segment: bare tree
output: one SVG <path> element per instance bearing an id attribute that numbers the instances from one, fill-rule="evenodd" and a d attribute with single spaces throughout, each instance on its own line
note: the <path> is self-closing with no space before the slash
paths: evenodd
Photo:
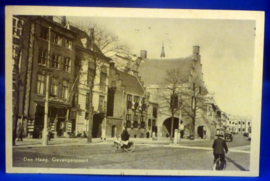
<path id="1" fill-rule="evenodd" d="M 172 141 L 174 126 L 174 120 L 177 113 L 180 109 L 182 105 L 180 101 L 181 92 L 182 86 L 184 83 L 184 77 L 182 73 L 180 68 L 174 68 L 166 71 L 166 76 L 164 80 L 164 84 L 161 88 L 157 89 L 160 91 L 158 93 L 160 98 L 159 103 L 159 113 L 167 115 L 171 117 L 171 132 L 170 137 Z"/>
<path id="2" fill-rule="evenodd" d="M 115 54 L 118 53 L 122 53 L 128 55 L 130 54 L 130 45 L 127 43 L 120 40 L 118 36 L 114 34 L 109 31 L 104 27 L 99 26 L 95 23 L 88 22 L 90 23 L 86 24 L 74 24 L 74 26 L 86 32 L 92 39 L 93 46 L 92 47 L 95 52 L 102 52 L 102 54 L 108 57 L 110 57 Z"/>
<path id="3" fill-rule="evenodd" d="M 181 109 L 183 112 L 183 116 L 190 118 L 191 122 L 190 121 L 190 126 L 191 138 L 194 139 L 195 137 L 195 128 L 196 120 L 198 120 L 200 118 L 201 112 L 204 106 L 204 104 L 206 100 L 205 96 L 207 92 L 205 88 L 202 84 L 202 81 L 198 78 L 200 77 L 194 77 L 182 90 L 182 96 L 180 100 L 182 102 L 182 106 Z"/>
<path id="4" fill-rule="evenodd" d="M 206 92 L 204 87 L 203 87 L 201 79 L 197 76 L 193 78 L 191 77 L 187 77 L 183 73 L 180 68 L 175 68 L 167 70 L 165 79 L 164 80 L 164 84 L 162 88 L 159 88 L 159 112 L 162 114 L 167 115 L 171 117 L 171 133 L 170 137 L 172 138 L 174 127 L 174 121 L 176 114 L 180 114 L 180 110 L 183 117 L 189 118 L 190 122 L 191 135 L 194 139 L 195 129 L 195 123 L 199 116 L 199 111 L 203 108 L 205 100 L 205 96 L 204 96 Z"/>
<path id="5" fill-rule="evenodd" d="M 100 68 L 101 69 L 105 59 L 108 59 L 108 57 L 114 54 L 118 53 L 122 53 L 129 54 L 129 50 L 128 45 L 121 42 L 119 38 L 115 35 L 108 31 L 104 28 L 99 27 L 95 24 L 90 23 L 90 24 L 86 25 L 88 24 L 74 25 L 74 26 L 87 33 L 87 34 L 90 38 L 90 45 L 89 47 L 92 52 L 92 54 L 88 57 L 87 58 L 88 62 L 86 63 L 93 65 L 92 69 L 93 67 L 92 77 L 89 83 L 89 100 L 90 104 L 89 109 L 89 116 L 88 133 L 87 142 L 90 143 L 92 142 L 92 132 L 93 122 L 94 110 L 92 105 L 93 103 L 93 91 L 96 85 L 97 86 L 107 86 L 105 85 L 95 84 L 95 79 L 101 75 L 96 74 Z"/>

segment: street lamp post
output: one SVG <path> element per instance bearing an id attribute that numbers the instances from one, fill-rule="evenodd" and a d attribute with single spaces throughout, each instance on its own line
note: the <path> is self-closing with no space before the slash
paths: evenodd
<path id="1" fill-rule="evenodd" d="M 105 100 L 104 105 L 104 129 L 103 140 L 106 140 L 106 134 L 107 120 L 107 103 Z"/>
<path id="2" fill-rule="evenodd" d="M 46 146 L 47 144 L 48 146 L 48 122 L 49 98 L 49 89 L 50 71 L 50 43 L 51 31 L 51 27 L 49 27 L 48 34 L 48 58 L 47 62 L 46 79 L 46 85 L 45 89 L 46 89 L 45 93 L 45 97 L 44 114 L 44 123 L 42 137 L 42 145 Z"/>

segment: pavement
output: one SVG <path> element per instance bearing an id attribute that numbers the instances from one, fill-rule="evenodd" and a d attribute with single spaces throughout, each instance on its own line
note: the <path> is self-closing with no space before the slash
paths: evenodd
<path id="1" fill-rule="evenodd" d="M 87 143 L 87 138 L 54 138 L 49 141 L 47 146 L 57 146 L 76 145 L 80 145 L 99 144 L 111 144 L 117 138 L 108 138 L 105 140 L 103 140 L 99 138 L 92 138 L 92 143 Z M 151 139 L 147 138 L 131 138 L 130 141 L 132 141 L 136 144 L 143 144 L 152 145 L 150 144 L 157 145 L 166 145 L 173 144 L 173 141 L 170 140 L 170 138 L 160 138 L 156 140 Z M 42 139 L 24 138 L 23 141 L 16 141 L 16 146 L 12 147 L 14 148 L 21 147 L 38 147 L 43 146 L 42 143 Z M 181 139 L 180 143 L 178 144 L 184 143 L 191 142 L 195 143 L 202 142 L 210 141 L 208 140 L 199 139 L 197 140 Z"/>

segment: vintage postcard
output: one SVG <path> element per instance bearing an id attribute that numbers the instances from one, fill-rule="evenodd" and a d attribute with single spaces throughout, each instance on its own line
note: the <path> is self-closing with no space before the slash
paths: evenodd
<path id="1" fill-rule="evenodd" d="M 52 7 L 6 6 L 6 13 L 6 169 L 7 173 L 48 173 L 136 175 L 170 175 L 259 176 L 259 168 L 263 52 L 264 24 L 264 12 L 160 9 Z"/>

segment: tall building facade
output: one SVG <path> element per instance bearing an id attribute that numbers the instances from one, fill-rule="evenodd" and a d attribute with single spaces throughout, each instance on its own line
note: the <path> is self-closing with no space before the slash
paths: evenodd
<path id="1" fill-rule="evenodd" d="M 20 65 L 20 76 L 18 80 L 19 88 L 19 94 L 18 103 L 19 108 L 18 117 L 19 121 L 24 125 L 24 132 L 25 136 L 40 137 L 44 122 L 44 116 L 45 94 L 48 90 L 49 100 L 48 117 L 51 131 L 60 136 L 64 133 L 65 123 L 67 120 L 71 103 L 70 94 L 70 88 L 73 82 L 74 66 L 75 55 L 74 44 L 75 32 L 74 32 L 67 28 L 64 21 L 60 24 L 53 21 L 53 17 L 43 17 L 39 16 L 35 17 L 23 16 L 24 22 L 22 36 L 21 42 L 22 41 Z M 49 80 L 49 86 L 46 86 L 47 76 Z"/>
<path id="2" fill-rule="evenodd" d="M 81 136 L 87 136 L 90 128 L 93 138 L 115 137 L 121 134 L 123 127 L 127 128 L 133 137 L 146 133 L 146 127 L 148 102 L 149 94 L 146 93 L 143 83 L 137 75 L 136 65 L 139 59 L 133 56 L 127 57 L 117 56 L 129 65 L 122 69 L 117 69 L 110 58 L 104 56 L 98 45 L 94 44 L 95 33 L 92 29 L 89 35 L 80 29 L 70 25 L 67 22 L 65 17 L 39 16 L 14 16 L 13 21 L 13 62 L 14 67 L 13 74 L 13 117 L 19 124 L 23 124 L 24 130 L 24 136 L 39 138 L 42 136 L 42 131 L 44 126 L 45 108 L 45 96 L 47 91 L 49 96 L 48 100 L 48 127 L 54 137 L 68 137 L 70 133 Z M 93 120 L 92 125 L 89 120 Z"/>
<path id="3" fill-rule="evenodd" d="M 125 127 L 129 133 L 131 137 L 145 137 L 147 132 L 149 131 L 147 123 L 147 113 L 149 105 L 149 93 L 147 93 L 143 83 L 138 76 L 138 73 L 136 68 L 137 60 L 133 60 L 129 57 L 117 56 L 117 62 L 125 62 L 125 68 L 120 70 L 115 66 L 115 62 L 111 62 L 109 82 L 109 87 L 107 105 L 107 125 L 106 130 L 107 136 L 113 136 L 111 137 L 119 136 L 123 130 Z"/>

